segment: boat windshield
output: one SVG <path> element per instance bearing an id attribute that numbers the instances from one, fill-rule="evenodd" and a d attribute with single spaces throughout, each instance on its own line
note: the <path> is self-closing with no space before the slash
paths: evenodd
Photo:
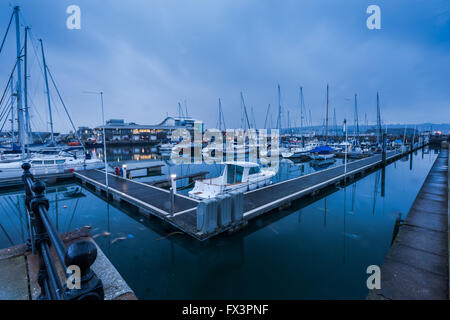
<path id="1" fill-rule="evenodd" d="M 242 180 L 243 172 L 244 168 L 240 166 L 232 165 L 231 164 L 227 166 L 227 184 L 233 184 L 242 182 Z"/>
<path id="2" fill-rule="evenodd" d="M 249 173 L 249 175 L 254 174 L 260 173 L 260 167 L 258 167 L 254 166 L 256 167 L 251 167 Z"/>

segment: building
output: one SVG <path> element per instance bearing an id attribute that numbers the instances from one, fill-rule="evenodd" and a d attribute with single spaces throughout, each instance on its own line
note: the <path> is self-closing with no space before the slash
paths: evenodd
<path id="1" fill-rule="evenodd" d="M 189 117 L 166 117 L 161 123 L 154 125 L 140 125 L 133 122 L 127 123 L 122 119 L 111 119 L 106 122 L 105 130 L 106 134 L 106 142 L 110 144 L 139 144 L 137 143 L 152 144 L 165 143 L 170 141 L 172 131 L 176 129 L 188 129 L 192 134 L 195 128 L 203 133 L 204 127 L 202 122 Z M 103 126 L 99 126 L 94 129 L 98 141 L 102 141 L 102 136 Z"/>

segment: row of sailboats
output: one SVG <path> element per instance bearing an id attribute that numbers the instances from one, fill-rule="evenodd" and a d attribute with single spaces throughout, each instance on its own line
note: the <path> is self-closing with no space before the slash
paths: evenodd
<path id="1" fill-rule="evenodd" d="M 53 77 L 46 63 L 43 41 L 39 39 L 42 62 L 42 71 L 46 90 L 50 130 L 50 137 L 46 144 L 41 138 L 41 143 L 35 143 L 30 123 L 28 88 L 28 40 L 30 36 L 30 28 L 25 26 L 24 43 L 22 47 L 19 16 L 20 10 L 17 5 L 13 11 L 0 48 L 1 53 L 14 19 L 15 20 L 16 34 L 16 47 L 17 57 L 13 68 L 9 76 L 7 84 L 0 102 L 0 106 L 2 106 L 7 90 L 11 91 L 9 107 L 6 103 L 0 114 L 6 116 L 10 112 L 11 120 L 11 135 L 9 145 L 5 145 L 0 148 L 0 178 L 8 178 L 19 177 L 23 172 L 21 168 L 22 163 L 27 162 L 31 163 L 31 170 L 33 174 L 42 174 L 59 173 L 76 170 L 99 168 L 104 166 L 100 159 L 94 159 L 86 151 L 83 145 L 79 148 L 70 148 L 62 146 L 58 146 L 55 140 L 49 84 L 50 79 L 52 83 L 76 134 L 77 131 L 69 114 Z M 17 138 L 16 140 L 15 123 L 17 119 Z"/>

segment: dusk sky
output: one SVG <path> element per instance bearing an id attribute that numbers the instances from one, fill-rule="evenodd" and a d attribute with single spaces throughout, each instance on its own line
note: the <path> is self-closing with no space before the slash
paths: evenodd
<path id="1" fill-rule="evenodd" d="M 299 86 L 303 86 L 306 108 L 311 110 L 314 125 L 321 125 L 325 116 L 326 84 L 330 84 L 330 116 L 335 107 L 339 125 L 345 116 L 353 123 L 353 97 L 356 92 L 359 97 L 359 118 L 362 123 L 366 112 L 370 124 L 376 122 L 376 91 L 380 92 L 383 123 L 448 123 L 450 118 L 450 2 L 443 0 L 398 0 L 394 1 L 334 0 L 159 0 L 102 0 L 68 1 L 64 0 L 16 1 L 2 0 L 0 4 L 0 36 L 4 35 L 14 5 L 21 5 L 21 23 L 32 28 L 33 45 L 38 45 L 37 39 L 43 38 L 48 63 L 76 126 L 95 126 L 101 123 L 100 101 L 97 96 L 83 93 L 89 91 L 104 91 L 106 119 L 117 118 L 141 124 L 157 124 L 167 115 L 177 115 L 177 103 L 186 101 L 190 115 L 205 122 L 208 127 L 216 127 L 219 97 L 222 101 L 226 125 L 230 127 L 240 127 L 240 91 L 244 92 L 247 108 L 253 107 L 257 126 L 263 127 L 268 104 L 271 104 L 273 124 L 276 120 L 277 84 L 281 85 L 283 117 L 290 111 L 292 125 L 299 124 L 298 107 Z M 32 126 L 44 131 L 48 117 L 44 84 L 34 52 L 30 52 L 30 89 Z M 15 29 L 11 29 L 4 51 L 0 53 L 0 86 L 2 93 L 15 60 Z M 76 3 L 81 9 L 81 30 L 66 29 L 66 7 Z M 366 25 L 367 7 L 373 4 L 381 7 L 381 30 L 369 30 Z M 55 130 L 67 132 L 70 128 L 59 103 L 55 111 Z M 56 103 L 57 97 L 53 89 L 52 96 Z"/>

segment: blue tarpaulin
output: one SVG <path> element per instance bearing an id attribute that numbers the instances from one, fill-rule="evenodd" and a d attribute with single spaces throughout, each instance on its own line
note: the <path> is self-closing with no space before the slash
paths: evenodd
<path id="1" fill-rule="evenodd" d="M 330 147 L 326 145 L 322 145 L 324 146 L 319 146 L 312 150 L 311 152 L 313 153 L 326 154 L 330 153 L 334 151 L 333 148 Z"/>

